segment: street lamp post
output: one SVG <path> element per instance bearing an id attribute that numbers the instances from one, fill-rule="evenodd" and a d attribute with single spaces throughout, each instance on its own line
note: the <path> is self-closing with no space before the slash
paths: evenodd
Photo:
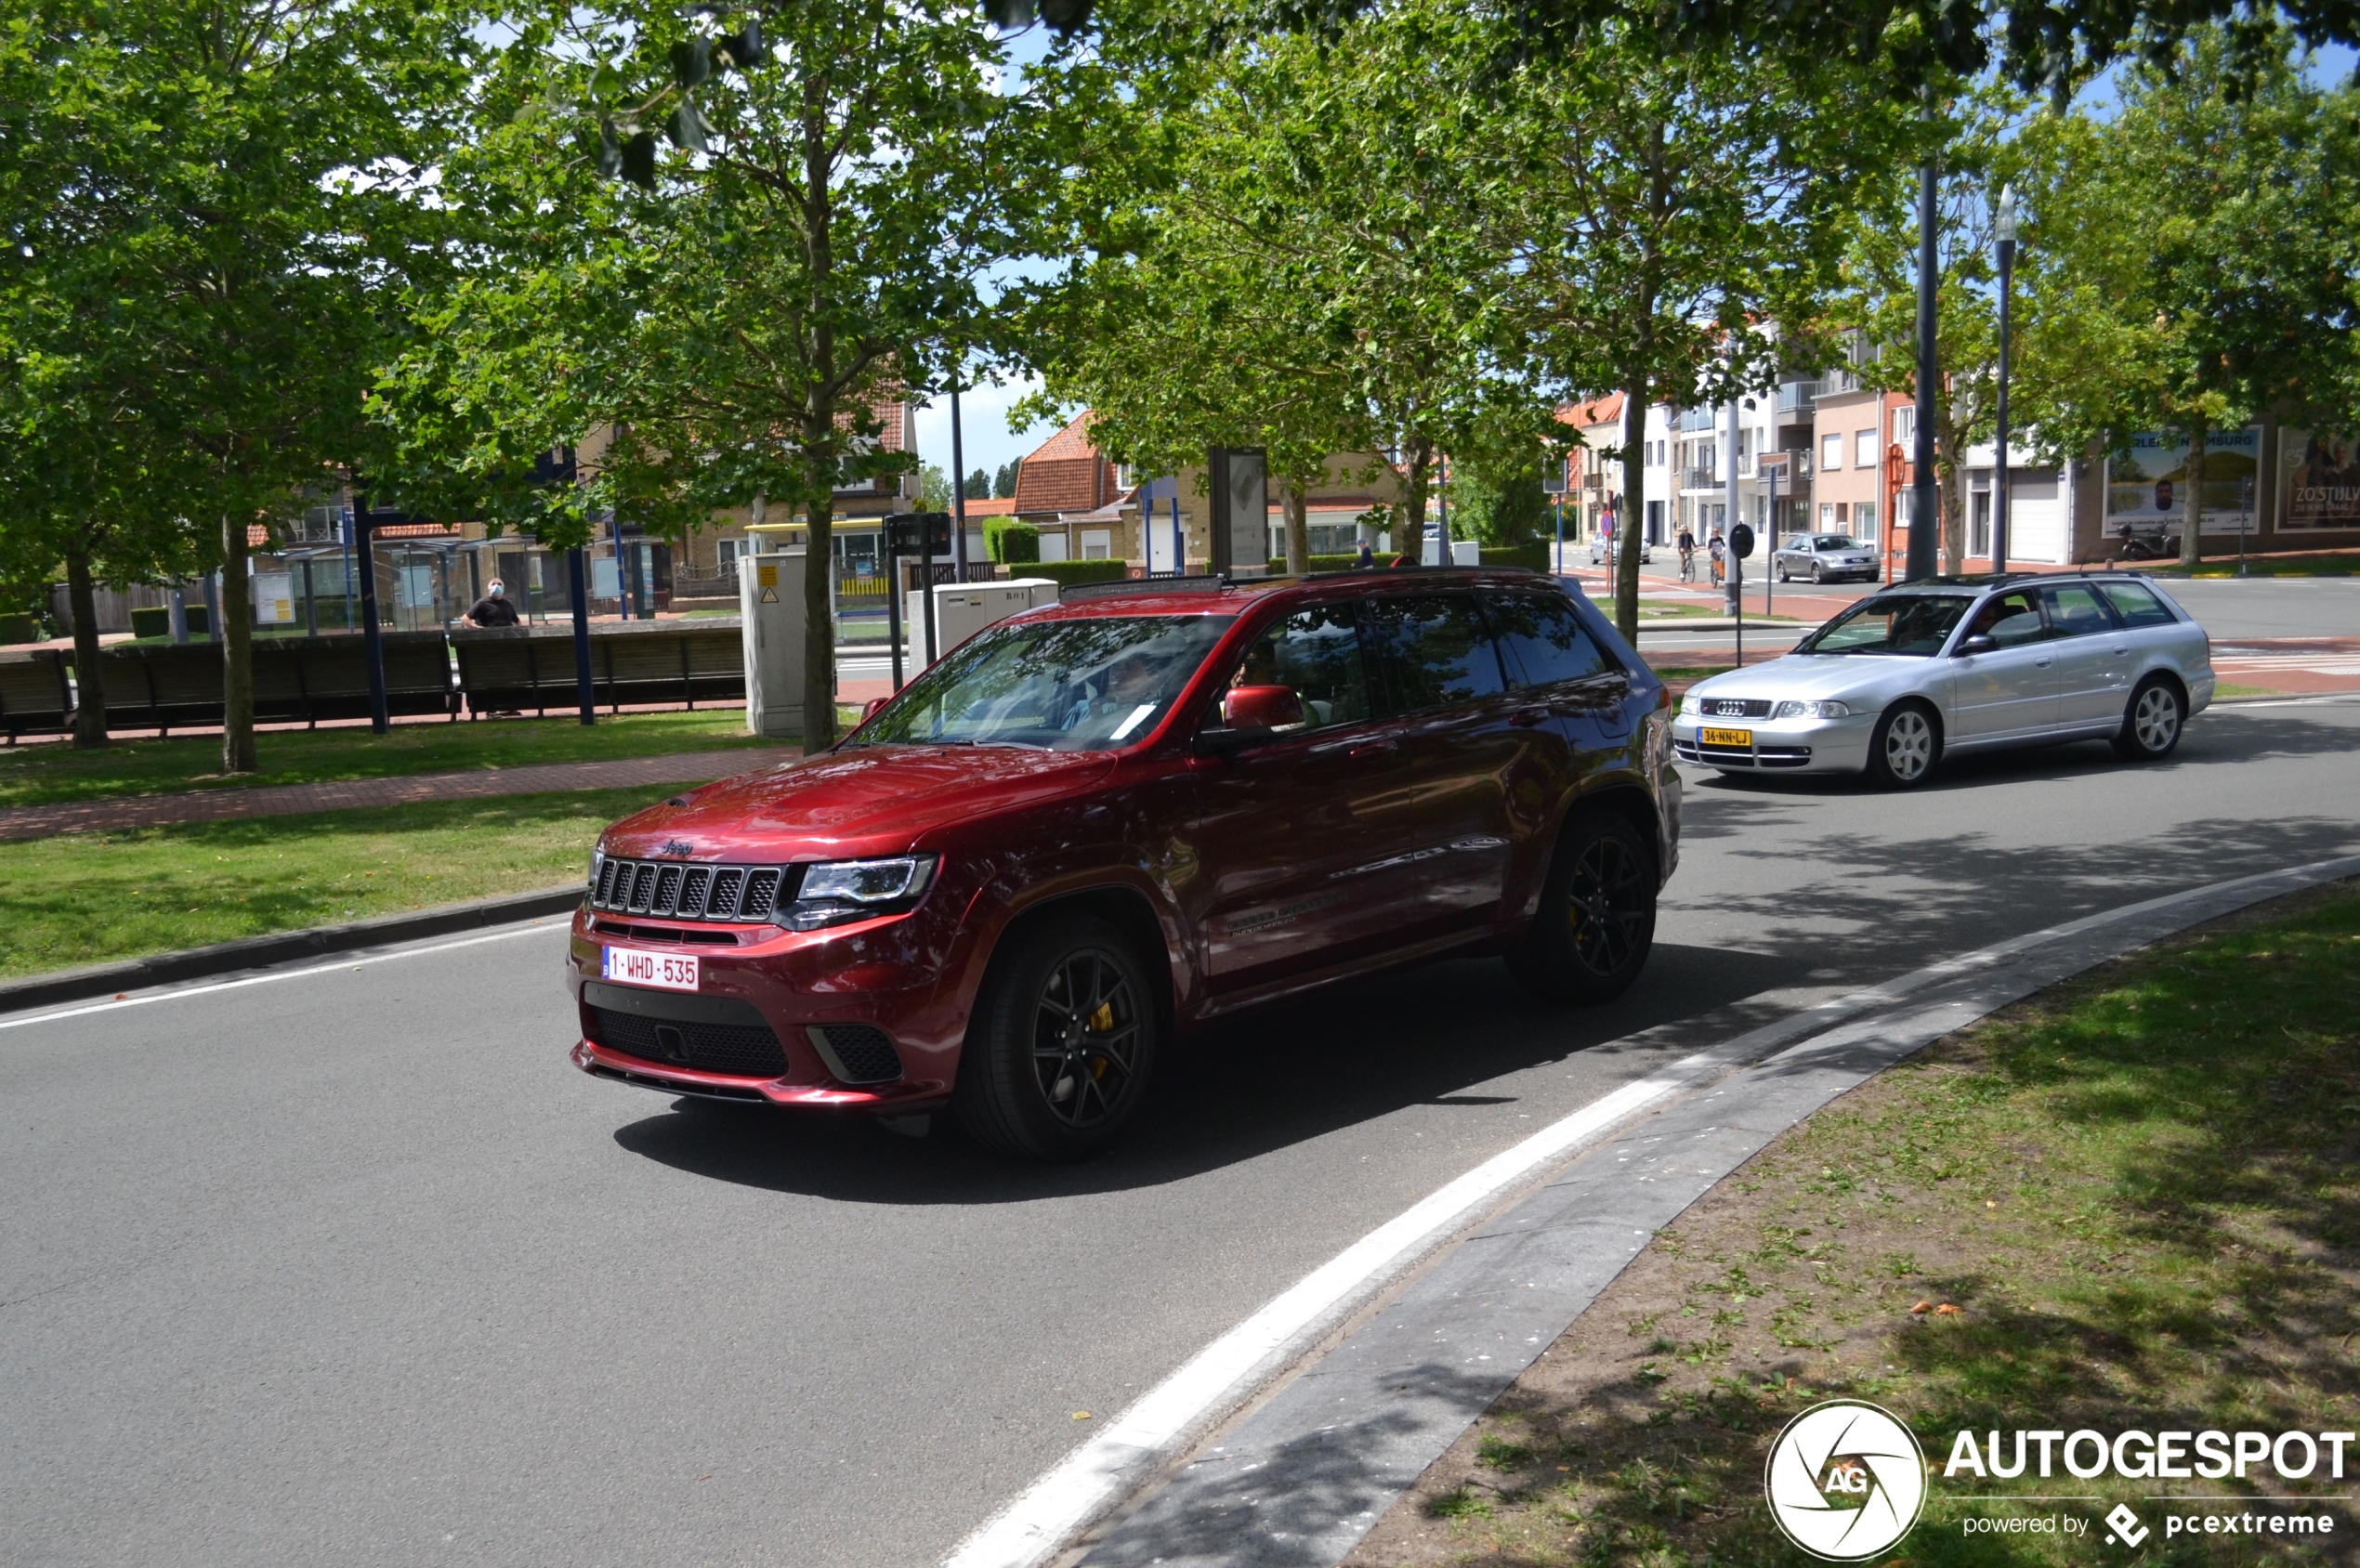
<path id="1" fill-rule="evenodd" d="M 1940 372 L 1937 341 L 1937 301 L 1938 281 L 1937 226 L 1938 169 L 1930 160 L 1920 170 L 1916 341 L 1915 461 L 1912 516 L 1908 535 L 1906 581 L 1918 581 L 1937 572 L 1937 495 L 1935 478 L 1935 383 Z"/>
<path id="2" fill-rule="evenodd" d="M 1995 224 L 1996 252 L 1999 281 L 1998 371 L 1995 444 L 1994 515 L 1990 561 L 1994 574 L 2006 572 L 2011 503 L 2009 397 L 2012 334 L 2012 285 L 2016 245 L 2014 200 L 2012 186 L 2002 186 Z"/>

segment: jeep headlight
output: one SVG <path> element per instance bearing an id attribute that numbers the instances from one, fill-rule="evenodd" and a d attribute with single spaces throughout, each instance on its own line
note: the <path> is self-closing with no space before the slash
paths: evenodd
<path id="1" fill-rule="evenodd" d="M 594 847 L 590 859 L 588 872 L 588 886 L 594 890 L 597 887 L 606 856 L 602 843 Z"/>
<path id="2" fill-rule="evenodd" d="M 1804 718 L 1832 719 L 1851 716 L 1852 711 L 1846 703 L 1839 700 L 1781 700 L 1775 706 L 1772 715 L 1773 719 Z"/>
<path id="3" fill-rule="evenodd" d="M 806 867 L 794 901 L 779 911 L 776 921 L 790 930 L 808 931 L 913 908 L 929 886 L 938 862 L 935 856 L 912 856 L 878 859 L 817 863 Z"/>

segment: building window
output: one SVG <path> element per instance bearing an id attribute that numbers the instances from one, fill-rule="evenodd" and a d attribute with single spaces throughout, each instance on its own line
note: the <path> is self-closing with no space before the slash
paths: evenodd
<path id="1" fill-rule="evenodd" d="M 1874 429 L 1856 432 L 1855 439 L 1855 465 L 1862 468 L 1869 468 L 1875 466 L 1877 452 L 1877 437 Z"/>
<path id="2" fill-rule="evenodd" d="M 738 541 L 724 539 L 717 542 L 717 560 L 721 571 L 725 574 L 734 571 L 738 548 Z"/>
<path id="3" fill-rule="evenodd" d="M 1841 433 L 1829 433 L 1822 438 L 1821 466 L 1823 471 L 1830 472 L 1840 470 L 1842 466 L 1842 440 Z"/>
<path id="4" fill-rule="evenodd" d="M 1855 535 L 1865 542 L 1873 542 L 1877 524 L 1878 505 L 1871 501 L 1855 503 L 1854 511 Z"/>
<path id="5" fill-rule="evenodd" d="M 1834 504 L 1828 503 L 1822 503 L 1819 508 L 1820 525 L 1823 529 L 1832 530 L 1835 516 Z"/>
<path id="6" fill-rule="evenodd" d="M 1104 560 L 1110 558 L 1111 545 L 1111 530 L 1085 529 L 1081 532 L 1082 558 L 1085 560 Z"/>
<path id="7" fill-rule="evenodd" d="M 1915 408 L 1910 406 L 1903 406 L 1894 410 L 1893 419 L 1894 442 L 1907 449 L 1914 443 L 1915 422 Z"/>

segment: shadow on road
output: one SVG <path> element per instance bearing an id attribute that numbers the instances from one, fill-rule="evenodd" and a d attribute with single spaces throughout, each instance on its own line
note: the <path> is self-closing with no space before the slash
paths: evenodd
<path id="1" fill-rule="evenodd" d="M 694 1101 L 618 1129 L 616 1143 L 636 1154 L 712 1180 L 847 1200 L 914 1204 L 1019 1202 L 1178 1181 L 1415 1104 L 1476 1107 L 1512 1103 L 1514 1095 L 1465 1093 L 1475 1086 L 1580 1053 L 1652 1055 L 1682 1032 L 1662 1028 L 1715 1013 L 1745 1022 L 1744 1000 L 1781 984 L 1792 966 L 1772 957 L 1659 944 L 1642 986 L 1604 1008 L 1557 1008 L 1528 1000 L 1495 960 L 1454 959 L 1374 978 L 1322 997 L 1278 1005 L 1209 1026 L 1166 1052 L 1149 1104 L 1117 1148 L 1077 1167 L 1041 1167 L 996 1159 L 967 1143 L 943 1116 L 923 1143 L 896 1138 L 855 1117 L 827 1117 Z M 1647 1049 L 1630 1038 L 1654 1030 Z"/>

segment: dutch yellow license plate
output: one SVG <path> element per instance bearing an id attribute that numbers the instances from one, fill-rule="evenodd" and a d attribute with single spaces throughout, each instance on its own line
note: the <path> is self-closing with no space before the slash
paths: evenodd
<path id="1" fill-rule="evenodd" d="M 1702 744 L 1715 746 L 1745 748 L 1750 747 L 1752 740 L 1751 731 L 1745 729 L 1708 728 L 1701 729 L 1700 739 Z"/>

